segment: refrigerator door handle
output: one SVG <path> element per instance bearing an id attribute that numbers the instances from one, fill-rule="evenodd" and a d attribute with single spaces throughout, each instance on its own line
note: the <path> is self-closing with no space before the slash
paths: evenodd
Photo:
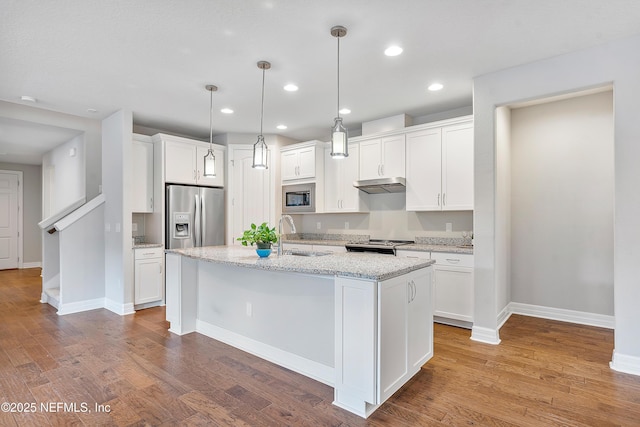
<path id="1" fill-rule="evenodd" d="M 199 196 L 196 193 L 195 197 L 195 201 L 194 220 L 193 222 L 195 227 L 194 230 L 194 247 L 198 247 L 201 246 L 201 229 L 200 222 L 201 214 L 200 212 L 201 204 Z"/>
<path id="2" fill-rule="evenodd" d="M 201 234 L 200 246 L 205 246 L 205 236 L 206 238 L 207 234 L 206 208 L 207 200 L 205 200 L 205 192 L 201 193 L 201 215 L 200 220 Z"/>

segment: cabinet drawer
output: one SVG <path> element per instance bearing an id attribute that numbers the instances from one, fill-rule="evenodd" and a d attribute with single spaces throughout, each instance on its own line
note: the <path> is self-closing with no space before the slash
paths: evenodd
<path id="1" fill-rule="evenodd" d="M 139 248 L 134 250 L 135 254 L 135 260 L 155 258 L 163 258 L 164 249 L 161 247 L 155 247 L 153 248 Z"/>
<path id="2" fill-rule="evenodd" d="M 431 252 L 431 259 L 434 259 L 436 261 L 436 265 L 441 265 L 473 268 L 473 254 L 464 254 L 441 252 Z"/>
<path id="3" fill-rule="evenodd" d="M 431 252 L 427 251 L 423 251 L 403 250 L 397 250 L 396 252 L 396 256 L 398 257 L 407 258 L 430 259 L 431 259 Z"/>

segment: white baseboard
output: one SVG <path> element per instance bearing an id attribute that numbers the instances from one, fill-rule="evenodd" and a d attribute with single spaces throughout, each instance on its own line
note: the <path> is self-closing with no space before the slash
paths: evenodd
<path id="1" fill-rule="evenodd" d="M 615 328 L 614 316 L 603 315 L 599 314 L 549 307 L 511 302 L 508 306 L 509 314 L 517 314 L 548 319 L 604 328 L 613 329 Z"/>
<path id="2" fill-rule="evenodd" d="M 34 268 L 40 268 L 42 267 L 42 263 L 40 262 L 32 262 L 26 263 L 27 262 L 23 263 L 21 268 L 23 269 Z"/>
<path id="3" fill-rule="evenodd" d="M 499 333 L 499 329 L 494 329 L 476 326 L 472 326 L 472 332 L 471 339 L 475 341 L 481 342 L 489 344 L 496 345 L 500 343 Z"/>
<path id="4" fill-rule="evenodd" d="M 104 298 L 104 308 L 115 313 L 119 315 L 127 315 L 135 313 L 134 307 L 134 303 L 127 303 L 123 304 L 119 303 L 107 298 Z"/>
<path id="5" fill-rule="evenodd" d="M 621 354 L 617 353 L 614 349 L 612 359 L 610 363 L 610 368 L 614 370 L 619 372 L 626 373 L 634 375 L 640 375 L 640 357 Z"/>
<path id="6" fill-rule="evenodd" d="M 508 303 L 498 315 L 497 321 L 498 327 L 498 331 L 504 325 L 511 315 L 512 313 L 510 310 L 509 304 Z"/>
<path id="7" fill-rule="evenodd" d="M 261 358 L 294 371 L 330 386 L 334 386 L 334 368 L 322 364 L 249 338 L 240 335 L 230 331 L 200 320 L 196 320 L 196 331 L 209 337 L 225 343 Z"/>
<path id="8" fill-rule="evenodd" d="M 97 299 L 81 301 L 77 302 L 62 304 L 58 307 L 57 315 L 64 315 L 81 312 L 97 309 L 104 308 L 104 298 L 97 298 Z"/>

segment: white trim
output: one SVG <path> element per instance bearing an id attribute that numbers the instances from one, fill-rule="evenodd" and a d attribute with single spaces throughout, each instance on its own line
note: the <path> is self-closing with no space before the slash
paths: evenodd
<path id="1" fill-rule="evenodd" d="M 261 358 L 299 373 L 313 379 L 333 387 L 335 380 L 335 369 L 333 368 L 263 343 L 200 320 L 196 320 L 196 332 L 201 333 L 209 337 L 225 343 Z"/>
<path id="2" fill-rule="evenodd" d="M 104 308 L 104 298 L 96 298 L 98 299 L 80 301 L 71 303 L 61 304 L 58 308 L 57 315 L 64 315 L 98 309 Z"/>
<path id="3" fill-rule="evenodd" d="M 618 353 L 614 349 L 612 357 L 612 361 L 610 363 L 610 368 L 616 371 L 634 375 L 640 375 L 640 357 L 636 356 L 626 355 Z"/>
<path id="4" fill-rule="evenodd" d="M 23 263 L 22 267 L 21 267 L 22 269 L 37 268 L 42 268 L 42 263 L 40 262 L 30 262 L 28 263 Z"/>
<path id="5" fill-rule="evenodd" d="M 119 315 L 127 315 L 135 313 L 134 304 L 132 303 L 121 304 L 107 298 L 104 298 L 104 308 L 115 313 Z"/>
<path id="6" fill-rule="evenodd" d="M 498 315 L 497 321 L 498 325 L 498 330 L 502 328 L 502 327 L 510 317 L 512 313 L 510 309 L 510 304 L 507 304 L 504 308 Z"/>
<path id="7" fill-rule="evenodd" d="M 472 331 L 471 340 L 472 340 L 489 344 L 496 345 L 500 343 L 499 330 L 497 329 L 486 328 L 477 326 L 473 326 Z"/>
<path id="8" fill-rule="evenodd" d="M 563 309 L 511 302 L 508 307 L 510 313 L 542 318 L 579 324 L 606 328 L 611 329 L 615 328 L 614 316 Z"/>

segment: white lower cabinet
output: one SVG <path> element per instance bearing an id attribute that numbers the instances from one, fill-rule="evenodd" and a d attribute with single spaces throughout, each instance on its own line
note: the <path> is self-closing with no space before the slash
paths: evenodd
<path id="1" fill-rule="evenodd" d="M 163 262 L 164 250 L 161 248 L 139 248 L 134 250 L 135 255 L 134 270 L 135 277 L 134 288 L 134 305 L 163 301 Z"/>
<path id="2" fill-rule="evenodd" d="M 379 363 L 377 396 L 378 402 L 383 402 L 393 394 L 427 362 L 433 354 L 431 292 L 431 276 L 425 270 L 378 283 L 379 332 L 378 345 Z"/>
<path id="3" fill-rule="evenodd" d="M 435 308 L 433 316 L 465 322 L 473 322 L 474 304 L 473 254 L 463 254 L 432 252 L 430 257 L 437 262 L 433 265 L 434 297 Z M 457 323 L 453 323 L 459 326 L 471 326 Z"/>
<path id="4" fill-rule="evenodd" d="M 405 384 L 433 356 L 433 320 L 431 267 L 376 283 L 356 279 L 337 277 L 336 282 L 336 354 L 343 356 L 336 361 L 336 404 L 355 408 L 355 402 L 361 400 L 367 403 L 366 407 L 358 409 L 367 415 Z M 376 321 L 377 328 L 370 329 L 370 321 Z"/>
<path id="5" fill-rule="evenodd" d="M 452 253 L 402 250 L 397 250 L 397 257 L 434 259 L 437 263 L 433 264 L 433 285 L 434 293 L 433 300 L 435 321 L 463 327 L 470 327 L 473 321 L 474 303 L 473 255 Z"/>

